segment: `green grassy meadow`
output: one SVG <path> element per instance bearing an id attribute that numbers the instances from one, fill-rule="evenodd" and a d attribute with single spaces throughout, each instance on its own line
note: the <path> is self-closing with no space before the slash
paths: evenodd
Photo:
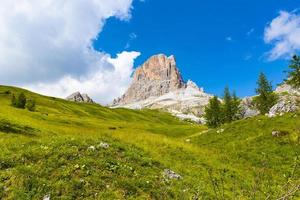
<path id="1" fill-rule="evenodd" d="M 52 199 L 202 199 L 279 199 L 283 197 L 287 199 L 300 199 L 300 113 L 291 113 L 280 117 L 270 118 L 263 116 L 237 121 L 231 124 L 227 124 L 217 129 L 209 129 L 204 126 L 181 121 L 167 113 L 156 110 L 143 110 L 139 111 L 124 109 L 111 109 L 94 104 L 75 103 L 55 98 L 42 96 L 19 88 L 0 86 L 0 199 L 43 199 L 47 194 Z M 14 108 L 10 104 L 11 93 L 17 94 L 23 91 L 28 98 L 36 99 L 37 107 L 35 112 Z M 164 176 L 164 169 L 170 169 L 182 176 L 179 180 L 169 179 Z M 287 133 L 279 137 L 272 137 L 274 129 Z M 108 143 L 110 148 L 102 148 L 100 143 Z"/>

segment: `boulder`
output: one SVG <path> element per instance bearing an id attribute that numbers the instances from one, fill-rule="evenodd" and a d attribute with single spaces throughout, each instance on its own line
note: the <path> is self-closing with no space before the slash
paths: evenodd
<path id="1" fill-rule="evenodd" d="M 272 136 L 275 137 L 279 137 L 284 136 L 290 134 L 286 131 L 272 131 Z"/>
<path id="2" fill-rule="evenodd" d="M 50 195 L 45 195 L 43 198 L 43 200 L 50 200 Z"/>
<path id="3" fill-rule="evenodd" d="M 183 178 L 180 176 L 180 175 L 169 169 L 165 169 L 164 172 L 164 177 L 166 177 L 168 179 L 177 179 L 178 180 Z"/>
<path id="4" fill-rule="evenodd" d="M 110 146 L 108 143 L 102 142 L 98 145 L 98 147 L 106 149 L 108 149 Z"/>

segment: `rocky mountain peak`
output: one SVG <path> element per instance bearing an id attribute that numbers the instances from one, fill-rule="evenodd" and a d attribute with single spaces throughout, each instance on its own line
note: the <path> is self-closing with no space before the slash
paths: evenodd
<path id="1" fill-rule="evenodd" d="M 163 54 L 159 54 L 149 58 L 144 64 L 137 68 L 133 76 L 133 81 L 131 85 L 125 94 L 121 98 L 114 100 L 113 105 L 119 105 L 126 104 L 139 101 L 144 100 L 150 97 L 157 97 L 167 93 L 181 88 L 185 88 L 187 86 L 184 82 L 177 66 L 176 61 L 174 56 L 167 56 Z"/>
<path id="2" fill-rule="evenodd" d="M 86 94 L 81 94 L 80 92 L 76 92 L 72 94 L 65 99 L 67 100 L 77 102 L 93 103 L 95 102 Z"/>

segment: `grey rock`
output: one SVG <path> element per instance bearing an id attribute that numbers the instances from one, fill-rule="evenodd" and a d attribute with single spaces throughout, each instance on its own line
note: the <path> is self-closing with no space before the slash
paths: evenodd
<path id="1" fill-rule="evenodd" d="M 164 176 L 168 179 L 177 179 L 178 180 L 183 178 L 180 176 L 180 175 L 169 169 L 165 169 L 164 172 Z"/>
<path id="2" fill-rule="evenodd" d="M 94 101 L 85 93 L 81 95 L 83 99 L 84 102 L 89 103 L 94 103 Z"/>
<path id="3" fill-rule="evenodd" d="M 272 136 L 275 137 L 279 137 L 289 134 L 287 131 L 280 131 L 276 130 L 278 131 L 272 131 Z"/>
<path id="4" fill-rule="evenodd" d="M 240 118 L 248 118 L 256 116 L 260 114 L 260 113 L 255 107 L 253 101 L 253 97 L 244 97 L 246 98 L 242 99 L 240 107 L 241 109 Z"/>
<path id="5" fill-rule="evenodd" d="M 279 98 L 278 102 L 272 107 L 267 115 L 269 117 L 274 117 L 278 115 L 283 115 L 284 113 L 295 112 L 299 109 L 299 107 L 297 103 L 297 97 L 288 95 L 281 95 Z"/>
<path id="6" fill-rule="evenodd" d="M 50 200 L 50 195 L 45 195 L 43 198 L 43 200 Z"/>
<path id="7" fill-rule="evenodd" d="M 94 101 L 86 94 L 81 94 L 80 92 L 76 92 L 72 94 L 65 99 L 70 101 L 77 102 L 81 102 L 90 103 L 94 103 Z"/>
<path id="8" fill-rule="evenodd" d="M 291 95 L 300 95 L 300 88 L 294 88 L 291 86 L 285 83 L 282 84 L 276 88 L 275 92 L 280 94 L 281 93 L 287 93 Z"/>
<path id="9" fill-rule="evenodd" d="M 108 143 L 102 142 L 98 145 L 98 147 L 106 149 L 108 149 L 110 146 Z"/>

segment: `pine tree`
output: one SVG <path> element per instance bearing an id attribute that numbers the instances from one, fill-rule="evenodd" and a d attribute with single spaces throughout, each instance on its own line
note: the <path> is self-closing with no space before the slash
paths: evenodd
<path id="1" fill-rule="evenodd" d="M 254 102 L 257 108 L 260 112 L 261 114 L 265 114 L 269 112 L 270 108 L 276 103 L 277 99 L 277 97 L 273 91 L 271 82 L 268 81 L 264 73 L 261 73 L 257 82 L 258 86 L 257 90 L 256 88 L 256 93 L 259 95 L 254 98 Z"/>
<path id="2" fill-rule="evenodd" d="M 209 103 L 205 109 L 205 117 L 207 121 L 207 125 L 214 128 L 219 126 L 223 123 L 222 118 L 223 120 L 222 112 L 221 103 L 218 98 L 219 97 L 215 96 L 209 100 Z"/>
<path id="3" fill-rule="evenodd" d="M 232 96 L 228 87 L 226 87 L 224 91 L 223 100 L 223 112 L 224 122 L 230 123 L 231 122 L 238 119 L 238 115 L 240 110 L 240 99 L 236 96 L 235 92 L 233 92 Z"/>
<path id="4" fill-rule="evenodd" d="M 24 109 L 26 104 L 26 95 L 25 97 L 24 93 L 20 93 L 18 96 L 16 103 L 16 107 L 19 108 L 20 108 Z"/>
<path id="5" fill-rule="evenodd" d="M 294 88 L 300 88 L 300 56 L 294 55 L 291 61 L 289 66 L 290 70 L 288 72 L 288 80 L 287 78 L 286 83 L 290 85 Z"/>
<path id="6" fill-rule="evenodd" d="M 233 102 L 232 97 L 231 95 L 228 87 L 226 87 L 224 91 L 223 100 L 223 112 L 224 122 L 231 122 L 233 119 Z"/>

